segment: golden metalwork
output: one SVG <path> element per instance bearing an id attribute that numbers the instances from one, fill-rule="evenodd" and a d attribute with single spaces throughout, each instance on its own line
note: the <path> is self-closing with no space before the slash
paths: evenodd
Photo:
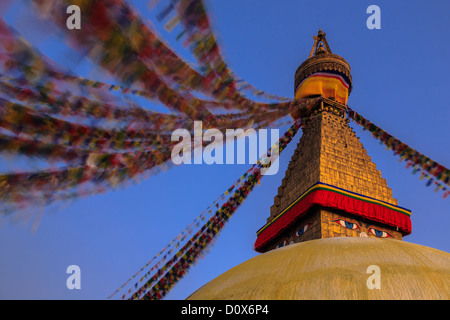
<path id="1" fill-rule="evenodd" d="M 352 84 L 351 69 L 349 64 L 345 59 L 338 55 L 333 53 L 330 48 L 326 39 L 326 34 L 319 30 L 318 35 L 313 37 L 315 41 L 308 59 L 301 64 L 296 71 L 295 76 L 294 94 L 299 84 L 306 78 L 312 74 L 318 72 L 330 70 L 337 71 L 347 78 L 349 82 L 349 95 L 352 89 Z"/>

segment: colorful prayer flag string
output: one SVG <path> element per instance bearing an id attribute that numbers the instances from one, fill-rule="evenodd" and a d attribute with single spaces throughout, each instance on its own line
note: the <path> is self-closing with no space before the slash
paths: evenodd
<path id="1" fill-rule="evenodd" d="M 246 174 L 246 179 L 234 192 L 222 206 L 215 213 L 188 242 L 185 246 L 181 249 L 141 287 L 133 294 L 131 299 L 161 299 L 166 295 L 176 282 L 180 280 L 188 270 L 198 259 L 208 246 L 219 233 L 229 219 L 261 179 L 261 173 L 264 168 L 270 166 L 270 164 L 263 164 L 266 156 L 263 156 L 254 166 L 250 168 L 250 174 Z M 270 154 L 274 147 L 279 149 L 279 155 L 296 134 L 301 125 L 301 118 L 292 125 L 272 148 L 267 151 L 266 155 Z"/>
<path id="2" fill-rule="evenodd" d="M 414 167 L 412 172 L 414 175 L 417 171 L 422 170 L 420 177 L 420 179 L 427 179 L 426 186 L 430 186 L 434 183 L 436 186 L 435 190 L 438 191 L 440 190 L 444 192 L 443 197 L 446 198 L 450 193 L 450 170 L 397 139 L 389 134 L 385 131 L 371 122 L 349 107 L 347 110 L 347 115 L 365 130 L 370 131 L 373 137 L 377 139 L 386 146 L 387 149 L 393 150 L 395 155 L 400 156 L 399 161 L 407 161 L 407 168 Z"/>
<path id="3" fill-rule="evenodd" d="M 250 169 L 242 176 L 230 187 L 215 200 L 198 216 L 178 235 L 165 247 L 139 270 L 114 292 L 106 299 L 110 299 L 124 288 L 134 279 L 152 264 L 156 265 L 160 264 L 164 264 L 167 262 L 165 256 L 161 259 L 155 262 L 158 258 L 170 248 L 174 249 L 180 248 L 182 241 L 186 240 L 187 234 L 192 233 L 192 229 L 194 226 L 198 226 L 198 223 L 205 220 L 207 214 L 211 215 L 214 207 L 218 206 L 219 200 L 222 200 L 227 195 L 235 189 L 239 187 L 251 169 Z M 154 270 L 153 266 L 144 276 L 140 278 L 139 283 L 149 276 L 150 272 Z M 170 254 L 171 250 L 167 253 Z M 135 286 L 138 284 L 136 282 Z"/>

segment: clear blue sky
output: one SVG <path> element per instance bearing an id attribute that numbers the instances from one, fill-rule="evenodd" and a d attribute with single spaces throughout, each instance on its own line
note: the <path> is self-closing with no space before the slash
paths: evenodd
<path id="1" fill-rule="evenodd" d="M 321 28 L 325 32 L 332 51 L 347 59 L 352 68 L 354 87 L 348 103 L 355 110 L 399 139 L 446 167 L 450 166 L 449 135 L 450 109 L 447 95 L 450 85 L 450 36 L 449 2 L 445 0 L 435 1 L 337 1 L 333 0 L 311 1 L 226 0 L 228 1 L 206 1 L 213 17 L 212 22 L 227 62 L 238 75 L 255 86 L 270 93 L 288 97 L 293 97 L 294 73 L 299 64 L 307 58 L 313 42 L 312 36 Z M 248 165 L 185 165 L 152 177 L 128 188 L 78 200 L 55 209 L 45 210 L 37 232 L 31 233 L 30 223 L 5 223 L 0 230 L 0 299 L 105 299 L 172 239 L 247 170 Z M 278 175 L 265 177 L 231 219 L 208 254 L 180 281 L 166 298 L 183 299 L 208 281 L 257 254 L 253 249 L 257 231 L 265 222 L 289 160 L 299 139 L 300 133 L 282 155 Z M 351 123 L 400 205 L 412 210 L 413 233 L 403 240 L 446 251 L 450 249 L 448 226 L 450 222 L 449 198 L 443 200 L 442 192 L 436 193 L 408 169 L 389 151 L 356 125 Z M 81 267 L 81 290 L 67 290 L 66 285 L 66 267 L 73 264 Z M 366 9 L 371 3 L 381 7 L 381 30 L 369 30 L 366 26 Z M 14 25 L 27 38 L 37 32 L 28 20 L 12 20 Z M 42 51 L 70 67 L 70 62 L 58 53 L 59 44 L 55 42 L 51 47 L 39 47 Z M 192 57 L 174 41 L 175 35 L 165 33 L 161 26 L 154 24 L 186 60 Z M 153 18 L 154 14 L 146 10 L 146 1 L 134 1 L 144 17 Z M 29 40 L 39 46 L 39 36 Z"/>

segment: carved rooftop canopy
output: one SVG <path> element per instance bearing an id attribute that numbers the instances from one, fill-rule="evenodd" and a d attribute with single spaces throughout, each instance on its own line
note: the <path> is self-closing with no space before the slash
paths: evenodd
<path id="1" fill-rule="evenodd" d="M 352 84 L 351 69 L 349 64 L 345 59 L 338 55 L 333 53 L 330 48 L 326 39 L 326 34 L 319 29 L 318 35 L 312 37 L 315 41 L 308 59 L 301 64 L 296 71 L 295 76 L 295 82 L 294 93 L 296 92 L 299 85 L 302 81 L 314 73 L 326 71 L 334 71 L 344 76 L 349 84 L 349 95 L 352 89 Z"/>

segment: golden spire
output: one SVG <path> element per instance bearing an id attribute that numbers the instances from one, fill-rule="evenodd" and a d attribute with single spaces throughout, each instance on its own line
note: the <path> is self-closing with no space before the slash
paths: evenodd
<path id="1" fill-rule="evenodd" d="M 330 48 L 326 39 L 326 33 L 324 33 L 320 28 L 317 36 L 312 36 L 315 41 L 310 53 L 309 58 L 310 58 L 314 55 L 322 53 L 329 53 L 331 54 L 332 52 Z"/>

